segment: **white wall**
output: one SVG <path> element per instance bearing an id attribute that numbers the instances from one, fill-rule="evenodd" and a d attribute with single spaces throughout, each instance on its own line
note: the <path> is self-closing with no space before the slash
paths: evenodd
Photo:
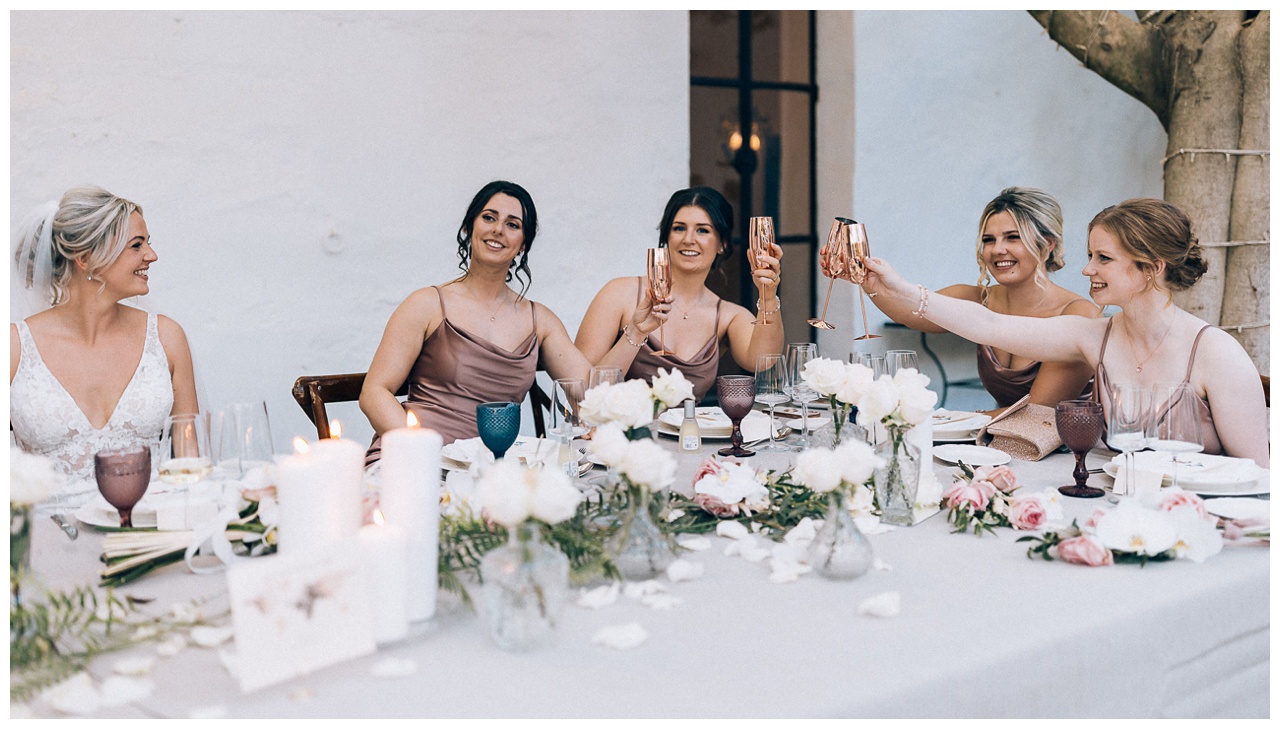
<path id="1" fill-rule="evenodd" d="M 686 13 L 362 12 L 16 12 L 11 14 L 11 225 L 34 206 L 76 184 L 95 183 L 143 205 L 159 260 L 152 270 L 149 308 L 168 314 L 183 325 L 191 344 L 205 408 L 250 399 L 266 399 L 278 451 L 295 435 L 315 433 L 288 393 L 297 375 L 366 370 L 390 312 L 411 290 L 456 276 L 455 236 L 467 203 L 480 185 L 500 177 L 527 186 L 538 205 L 541 227 L 531 258 L 534 280 L 530 295 L 558 312 L 572 335 L 597 288 L 610 277 L 643 271 L 643 254 L 668 196 L 688 180 L 688 22 Z M 365 441 L 372 432 L 354 404 L 336 409 L 352 437 Z"/>
<path id="2" fill-rule="evenodd" d="M 1067 266 L 1053 278 L 1067 288 L 1087 296 L 1087 280 L 1079 273 L 1084 264 L 1087 222 L 1104 207 L 1134 196 L 1160 196 L 1166 135 L 1151 111 L 1082 66 L 1049 38 L 1025 11 L 949 12 L 854 12 L 855 98 L 850 106 L 855 120 L 853 217 L 867 224 L 874 254 L 888 259 L 908 278 L 934 289 L 953 283 L 977 283 L 975 256 L 978 218 L 984 205 L 1006 186 L 1039 186 L 1057 197 L 1064 210 Z M 974 372 L 972 347 L 931 336 L 932 343 L 955 351 L 953 376 Z M 825 353 L 846 353 L 851 349 L 852 327 L 843 327 L 822 340 Z M 916 335 L 893 336 L 892 343 L 914 347 Z M 885 319 L 872 309 L 872 330 Z M 858 348 L 884 347 L 885 339 Z M 825 95 L 822 103 L 844 103 Z M 849 309 L 843 321 L 853 324 Z"/>

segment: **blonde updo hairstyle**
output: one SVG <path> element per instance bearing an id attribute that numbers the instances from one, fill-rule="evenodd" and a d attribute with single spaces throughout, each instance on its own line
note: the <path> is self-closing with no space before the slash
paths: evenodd
<path id="1" fill-rule="evenodd" d="M 1096 215 L 1088 226 L 1090 231 L 1096 226 L 1101 226 L 1114 236 L 1124 253 L 1134 259 L 1136 267 L 1149 277 L 1150 285 L 1163 292 L 1185 290 L 1194 285 L 1209 268 L 1203 257 L 1203 251 L 1192 231 L 1189 219 L 1179 208 L 1163 200 L 1152 198 L 1134 198 L 1106 208 Z M 1165 264 L 1164 276 L 1155 275 L 1158 261 Z"/>
<path id="2" fill-rule="evenodd" d="M 1038 263 L 1034 279 L 1042 288 L 1048 286 L 1048 273 L 1061 269 L 1065 264 L 1062 241 L 1063 219 L 1059 203 L 1049 194 L 1036 188 L 1020 187 L 1011 187 L 1005 189 L 985 206 L 979 224 L 976 255 L 980 276 L 978 284 L 982 289 L 982 298 L 985 305 L 992 278 L 983 258 L 983 247 L 982 238 L 989 218 L 1006 211 L 1012 217 L 1023 245 L 1036 259 Z"/>
<path id="3" fill-rule="evenodd" d="M 66 302 L 68 282 L 78 273 L 75 264 L 76 259 L 83 258 L 86 264 L 86 274 L 92 278 L 113 264 L 128 243 L 129 219 L 132 213 L 143 214 L 142 208 L 133 202 L 117 196 L 97 186 L 83 186 L 70 189 L 64 194 L 52 219 L 51 270 L 51 304 L 56 305 Z"/>

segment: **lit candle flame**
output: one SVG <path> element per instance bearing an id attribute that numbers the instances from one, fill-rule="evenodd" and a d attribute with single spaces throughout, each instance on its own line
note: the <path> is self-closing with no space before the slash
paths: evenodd
<path id="1" fill-rule="evenodd" d="M 310 447 L 305 439 L 299 436 L 293 439 L 293 445 L 296 453 L 306 453 L 310 451 Z"/>
<path id="2" fill-rule="evenodd" d="M 385 523 L 385 519 L 382 512 L 378 509 L 373 509 L 372 515 L 373 523 L 379 526 L 383 526 Z"/>
<path id="3" fill-rule="evenodd" d="M 411 428 L 418 428 L 420 425 L 419 421 L 415 414 L 411 411 L 407 411 L 406 420 L 406 427 Z"/>
<path id="4" fill-rule="evenodd" d="M 340 439 L 342 436 L 342 427 L 340 422 L 337 418 L 330 420 L 330 439 Z"/>

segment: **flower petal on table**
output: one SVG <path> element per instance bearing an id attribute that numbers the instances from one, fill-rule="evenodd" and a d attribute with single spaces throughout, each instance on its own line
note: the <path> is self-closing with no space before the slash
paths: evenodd
<path id="1" fill-rule="evenodd" d="M 238 661 L 238 653 L 233 649 L 225 648 L 218 651 L 218 657 L 221 664 L 232 678 L 237 678 L 239 666 Z"/>
<path id="2" fill-rule="evenodd" d="M 659 593 L 667 591 L 667 586 L 656 580 L 648 580 L 640 582 L 629 582 L 624 585 L 623 592 L 626 597 L 633 599 L 639 599 L 652 594 Z"/>
<path id="3" fill-rule="evenodd" d="M 883 571 L 888 572 L 893 570 L 892 566 L 878 558 L 874 558 L 872 566 L 872 569 L 878 571 Z"/>
<path id="4" fill-rule="evenodd" d="M 188 712 L 187 718 L 197 720 L 213 720 L 226 718 L 229 714 L 229 710 L 227 706 L 222 704 L 209 705 L 196 707 Z"/>
<path id="5" fill-rule="evenodd" d="M 862 601 L 857 607 L 856 614 L 860 616 L 888 618 L 897 616 L 901 609 L 901 594 L 896 591 L 887 591 L 872 596 Z"/>
<path id="6" fill-rule="evenodd" d="M 723 554 L 726 556 L 735 556 L 740 554 L 747 550 L 754 549 L 757 543 L 756 537 L 749 535 L 745 535 L 726 545 Z"/>
<path id="7" fill-rule="evenodd" d="M 156 650 L 156 654 L 162 657 L 173 657 L 187 647 L 188 643 L 186 636 L 179 634 L 174 634 L 157 644 Z"/>
<path id="8" fill-rule="evenodd" d="M 190 630 L 190 637 L 192 642 L 201 647 L 208 648 L 215 648 L 233 637 L 234 631 L 232 627 L 197 626 Z"/>
<path id="9" fill-rule="evenodd" d="M 709 539 L 699 535 L 683 535 L 675 539 L 678 545 L 690 551 L 703 551 L 711 548 L 711 543 Z"/>
<path id="10" fill-rule="evenodd" d="M 150 672 L 156 659 L 152 656 L 137 656 L 117 660 L 112 667 L 113 672 L 120 675 L 129 676 L 141 676 Z"/>
<path id="11" fill-rule="evenodd" d="M 721 521 L 716 528 L 716 533 L 720 536 L 732 539 L 741 539 L 749 535 L 747 527 L 736 521 Z"/>
<path id="12" fill-rule="evenodd" d="M 101 705 L 101 696 L 87 673 L 81 671 L 66 680 L 47 689 L 42 694 L 42 699 L 51 707 L 60 713 L 76 715 L 88 715 L 96 711 Z"/>
<path id="13" fill-rule="evenodd" d="M 413 659 L 389 657 L 373 665 L 370 670 L 370 675 L 380 678 L 400 678 L 415 674 L 418 670 L 418 665 Z"/>
<path id="14" fill-rule="evenodd" d="M 812 541 L 816 537 L 817 529 L 815 521 L 809 517 L 804 517 L 784 536 L 783 541 L 788 544 L 797 544 L 801 546 L 807 547 Z"/>
<path id="15" fill-rule="evenodd" d="M 642 597 L 641 602 L 647 606 L 655 609 L 666 610 L 683 604 L 683 599 L 677 596 L 660 593 L 656 593 Z"/>
<path id="16" fill-rule="evenodd" d="M 630 623 L 608 626 L 604 627 L 596 631 L 591 640 L 593 644 L 618 650 L 632 649 L 644 643 L 648 637 L 647 631 L 638 623 Z"/>
<path id="17" fill-rule="evenodd" d="M 122 706 L 128 703 L 141 700 L 149 697 L 155 692 L 155 683 L 150 679 L 121 676 L 112 676 L 103 681 L 100 690 L 101 699 L 103 707 L 111 707 Z"/>
<path id="18" fill-rule="evenodd" d="M 855 517 L 854 520 L 859 529 L 865 535 L 872 535 L 890 532 L 894 530 L 894 526 L 881 523 L 879 517 L 871 516 L 866 516 L 862 517 Z"/>
<path id="19" fill-rule="evenodd" d="M 576 602 L 577 606 L 587 609 L 600 609 L 616 602 L 621 588 L 619 582 L 610 582 L 612 583 L 588 590 L 583 590 Z"/>
<path id="20" fill-rule="evenodd" d="M 665 518 L 667 522 L 673 522 L 685 515 L 685 511 L 681 509 L 671 509 L 667 514 Z"/>
<path id="21" fill-rule="evenodd" d="M 704 564 L 691 562 L 683 559 L 677 559 L 669 565 L 666 572 L 667 576 L 673 583 L 692 580 L 700 578 L 704 573 Z"/>
<path id="22" fill-rule="evenodd" d="M 812 571 L 812 569 L 809 565 L 782 559 L 776 558 L 771 561 L 771 568 L 770 581 L 776 584 L 783 584 L 796 581 L 802 575 Z"/>

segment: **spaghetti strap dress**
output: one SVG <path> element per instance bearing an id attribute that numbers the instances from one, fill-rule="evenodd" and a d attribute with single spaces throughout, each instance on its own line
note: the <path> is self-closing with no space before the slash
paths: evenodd
<path id="1" fill-rule="evenodd" d="M 643 379 L 651 381 L 660 367 L 667 370 L 678 369 L 693 386 L 695 402 L 701 401 L 714 384 L 719 366 L 720 352 L 718 334 L 722 300 L 717 299 L 715 322 L 711 336 L 701 349 L 687 360 L 671 354 L 663 355 L 656 354 L 664 348 L 657 336 L 660 330 L 651 333 L 643 343 L 626 374 L 627 379 Z M 642 279 L 637 278 L 637 305 L 641 298 Z"/>

